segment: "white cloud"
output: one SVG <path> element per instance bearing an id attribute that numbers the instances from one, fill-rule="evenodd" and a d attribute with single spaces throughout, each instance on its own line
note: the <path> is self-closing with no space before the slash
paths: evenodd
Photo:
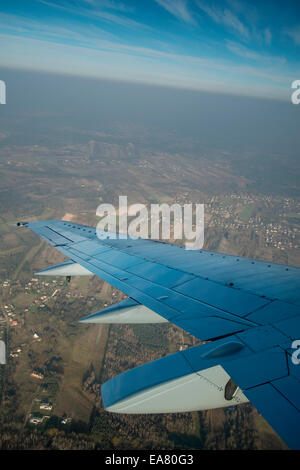
<path id="1" fill-rule="evenodd" d="M 99 78 L 152 84 L 191 89 L 252 96 L 272 97 L 279 99 L 283 98 L 289 88 L 285 85 L 291 82 L 293 78 L 285 73 L 271 69 L 237 65 L 222 59 L 211 59 L 168 53 L 145 48 L 115 43 L 108 41 L 96 40 L 89 46 L 78 46 L 68 45 L 57 42 L 25 38 L 22 36 L 2 35 L 0 39 L 7 44 L 1 55 L 1 64 L 6 67 Z"/>
<path id="2" fill-rule="evenodd" d="M 272 35 L 268 27 L 267 29 L 265 29 L 264 33 L 265 43 L 268 45 L 270 45 L 272 41 Z"/>
<path id="3" fill-rule="evenodd" d="M 283 57 L 268 55 L 252 50 L 236 42 L 232 41 L 227 41 L 226 46 L 230 51 L 239 56 L 244 58 L 262 62 L 267 63 L 272 63 L 275 65 L 282 65 L 286 63 L 286 59 Z"/>
<path id="4" fill-rule="evenodd" d="M 105 22 L 117 24 L 129 28 L 136 28 L 151 29 L 146 25 L 129 18 L 122 13 L 129 11 L 129 9 L 122 9 L 120 4 L 118 10 L 118 14 L 107 11 L 108 7 L 102 6 L 102 3 L 97 3 L 97 8 L 90 8 L 74 6 L 67 1 L 63 1 L 58 4 L 50 0 L 38 0 L 43 4 L 50 7 L 66 11 L 76 16 L 81 16 L 95 20 L 100 19 Z M 89 6 L 93 6 L 94 2 L 88 2 Z M 112 5 L 112 2 L 104 2 L 107 6 L 108 4 Z M 115 11 L 117 8 L 115 6 Z"/>
<path id="5" fill-rule="evenodd" d="M 249 37 L 249 33 L 248 28 L 239 20 L 240 19 L 227 8 L 224 9 L 213 6 L 209 6 L 201 1 L 198 0 L 197 3 L 198 7 L 203 11 L 214 21 L 219 24 L 221 24 L 248 39 Z"/>
<path id="6" fill-rule="evenodd" d="M 289 83 L 299 74 L 282 58 L 264 54 L 246 47 L 237 41 L 227 41 L 222 45 L 234 54 L 244 58 L 243 63 L 235 57 L 224 59 L 224 50 L 218 48 L 212 50 L 219 51 L 219 56 L 214 55 L 207 57 L 201 54 L 180 54 L 173 43 L 151 42 L 149 47 L 126 43 L 116 36 L 103 30 L 92 23 L 88 27 L 77 19 L 68 21 L 58 20 L 53 24 L 14 15 L 0 14 L 0 29 L 8 34 L 2 34 L 1 39 L 6 48 L 2 48 L 0 63 L 7 67 L 20 68 L 117 80 L 133 81 L 202 90 L 206 90 L 258 96 L 267 93 L 262 91 L 269 87 L 273 94 L 279 96 L 285 88 L 289 90 Z"/>
<path id="7" fill-rule="evenodd" d="M 183 0 L 155 0 L 160 6 L 179 19 L 185 22 L 196 25 L 196 23 L 194 19 L 188 9 L 187 6 L 186 2 Z"/>
<path id="8" fill-rule="evenodd" d="M 289 36 L 289 37 L 293 39 L 293 40 L 296 45 L 300 45 L 300 25 L 298 25 L 298 26 L 292 29 L 284 31 L 285 34 Z"/>
<path id="9" fill-rule="evenodd" d="M 82 0 L 83 2 L 96 8 L 108 9 L 120 11 L 132 11 L 132 8 L 128 7 L 129 6 L 122 3 L 111 0 Z"/>
<path id="10" fill-rule="evenodd" d="M 116 39 L 116 36 L 102 29 L 97 26 L 91 25 L 87 28 L 78 22 L 68 22 L 60 21 L 55 24 L 45 23 L 44 21 L 25 18 L 12 14 L 0 13 L 0 28 L 2 32 L 7 31 L 25 35 L 34 38 L 48 38 L 60 41 L 72 41 L 81 43 L 83 42 L 87 43 L 92 38 L 105 39 Z"/>

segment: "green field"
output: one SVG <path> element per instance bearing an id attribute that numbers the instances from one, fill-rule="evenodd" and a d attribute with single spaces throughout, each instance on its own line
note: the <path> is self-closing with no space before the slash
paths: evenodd
<path id="1" fill-rule="evenodd" d="M 248 220 L 251 216 L 252 215 L 254 210 L 254 206 L 252 204 L 248 204 L 239 215 L 240 218 L 244 220 Z"/>

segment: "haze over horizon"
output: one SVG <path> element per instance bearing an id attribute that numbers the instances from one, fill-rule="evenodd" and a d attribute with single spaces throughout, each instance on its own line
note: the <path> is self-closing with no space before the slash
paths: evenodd
<path id="1" fill-rule="evenodd" d="M 250 2 L 235 0 L 214 1 L 208 3 L 202 0 L 150 0 L 146 2 L 131 0 L 124 2 L 109 0 L 80 0 L 76 1 L 32 0 L 25 2 L 15 0 L 1 6 L 0 18 L 2 49 L 0 62 L 3 67 L 30 71 L 49 72 L 156 85 L 239 95 L 272 98 L 278 100 L 290 100 L 292 81 L 300 78 L 299 55 L 300 39 L 299 18 L 300 4 L 290 0 L 283 5 L 279 0 L 256 1 Z"/>
<path id="2" fill-rule="evenodd" d="M 300 7 L 293 1 L 288 1 L 282 11 L 280 1 L 253 2 L 230 0 L 206 2 L 202 0 L 151 0 L 147 2 L 102 0 L 55 1 L 51 0 L 31 0 L 25 3 L 16 0 L 1 6 L 0 19 L 3 46 L 0 61 L 0 79 L 6 81 L 7 103 L 0 108 L 1 146 L 44 145 L 57 151 L 58 146 L 88 144 L 91 140 L 140 145 L 154 153 L 163 151 L 211 158 L 220 154 L 226 163 L 233 154 L 236 163 L 243 160 L 257 173 L 257 161 L 263 161 L 261 180 L 272 171 L 276 160 L 278 178 L 274 181 L 296 178 L 299 149 L 299 117 L 300 107 L 291 103 L 291 81 L 300 78 L 299 55 L 299 28 L 297 17 Z"/>
<path id="3" fill-rule="evenodd" d="M 31 145 L 44 143 L 54 145 L 59 141 L 66 144 L 94 138 L 97 132 L 112 133 L 116 137 L 120 131 L 120 127 L 127 127 L 130 138 L 138 141 L 142 132 L 144 139 L 146 131 L 152 146 L 160 146 L 166 139 L 169 146 L 174 142 L 182 141 L 182 151 L 187 150 L 192 142 L 197 145 L 228 150 L 263 152 L 273 152 L 283 158 L 288 155 L 298 156 L 299 148 L 299 117 L 300 107 L 287 103 L 274 100 L 165 87 L 99 79 L 93 79 L 2 68 L 1 77 L 7 82 L 7 104 L 1 107 L 0 121 L 2 132 L 1 145 L 13 144 L 17 143 Z"/>

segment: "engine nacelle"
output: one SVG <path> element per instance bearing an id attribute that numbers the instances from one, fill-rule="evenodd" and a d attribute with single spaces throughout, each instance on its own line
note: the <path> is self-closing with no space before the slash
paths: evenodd
<path id="1" fill-rule="evenodd" d="M 81 276 L 94 275 L 89 270 L 79 264 L 72 261 L 68 261 L 63 263 L 46 268 L 35 273 L 35 275 L 48 276 L 62 276 L 66 277 L 77 276 Z"/>
<path id="2" fill-rule="evenodd" d="M 187 412 L 232 406 L 249 401 L 242 391 L 233 381 L 222 365 L 223 361 L 230 361 L 247 353 L 247 348 L 240 343 L 241 347 L 237 348 L 238 342 L 227 339 L 223 339 L 214 342 L 208 343 L 172 354 L 130 370 L 113 378 L 102 385 L 101 389 L 104 406 L 107 411 L 119 413 L 138 414 L 182 412 Z"/>
<path id="3" fill-rule="evenodd" d="M 150 309 L 130 298 L 128 299 L 85 317 L 78 321 L 82 323 L 103 323 L 132 324 L 165 323 L 169 322 L 167 320 Z"/>

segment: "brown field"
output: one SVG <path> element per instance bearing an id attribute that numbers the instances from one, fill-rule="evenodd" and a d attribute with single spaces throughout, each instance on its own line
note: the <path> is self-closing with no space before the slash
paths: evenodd
<path id="1" fill-rule="evenodd" d="M 54 414 L 61 416 L 65 413 L 70 416 L 88 423 L 92 409 L 94 405 L 94 400 L 87 392 L 82 391 L 82 378 L 85 371 L 89 368 L 90 364 L 93 364 L 96 372 L 99 372 L 102 365 L 107 339 L 108 327 L 104 326 L 93 325 L 86 328 L 86 332 L 80 332 L 72 344 L 62 342 L 61 347 L 64 357 L 64 367 L 65 371 L 57 398 Z M 80 324 L 77 328 L 85 328 Z"/>

